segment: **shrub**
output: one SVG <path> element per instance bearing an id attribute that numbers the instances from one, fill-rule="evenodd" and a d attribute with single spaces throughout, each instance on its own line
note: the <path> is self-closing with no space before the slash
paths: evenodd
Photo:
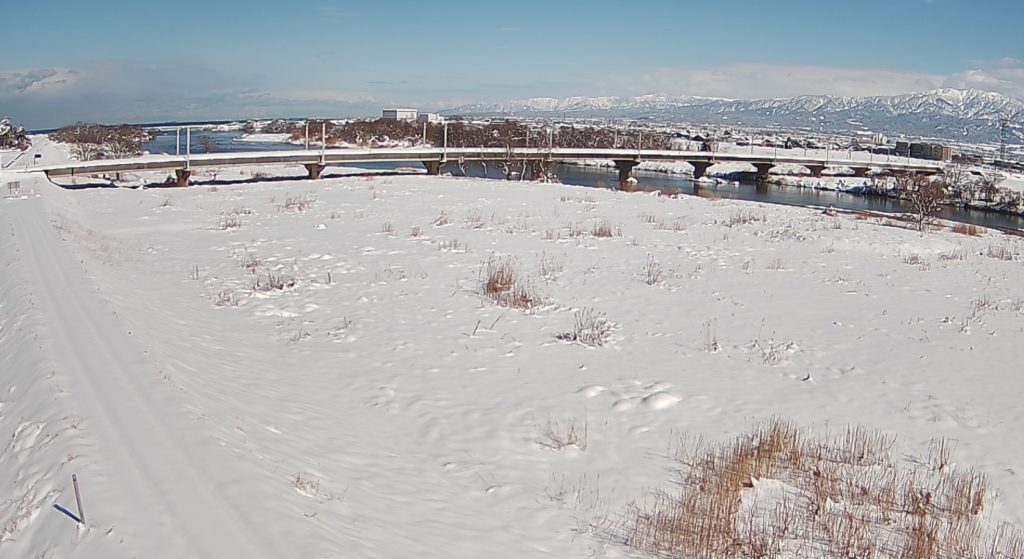
<path id="1" fill-rule="evenodd" d="M 570 342 L 576 342 L 593 347 L 603 346 L 610 338 L 612 326 L 603 314 L 597 312 L 590 308 L 586 307 L 577 311 L 574 316 L 575 320 L 573 330 L 555 335 L 558 340 Z"/>
<path id="2" fill-rule="evenodd" d="M 521 275 L 517 268 L 515 259 L 511 257 L 499 260 L 493 258 L 489 259 L 481 274 L 481 293 L 499 305 L 517 309 L 528 310 L 538 306 L 543 303 L 541 297 L 534 293 L 530 285 Z"/>

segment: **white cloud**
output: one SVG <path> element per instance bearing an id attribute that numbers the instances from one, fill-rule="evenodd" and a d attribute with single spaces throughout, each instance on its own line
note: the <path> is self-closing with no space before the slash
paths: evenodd
<path id="1" fill-rule="evenodd" d="M 274 92 L 264 88 L 262 76 L 213 69 L 201 64 L 174 62 L 151 63 L 132 60 L 111 59 L 93 61 L 74 68 L 50 68 L 0 72 L 0 107 L 17 121 L 31 128 L 55 127 L 77 121 L 124 122 L 148 122 L 168 120 L 202 120 L 314 114 L 369 114 L 373 100 L 340 91 L 303 90 Z"/>
<path id="2" fill-rule="evenodd" d="M 963 88 L 973 88 L 996 92 L 1024 99 L 1024 64 L 1019 61 L 1012 63 L 1005 59 L 1005 65 L 985 70 L 981 69 L 968 70 L 951 75 L 943 83 L 944 87 Z"/>

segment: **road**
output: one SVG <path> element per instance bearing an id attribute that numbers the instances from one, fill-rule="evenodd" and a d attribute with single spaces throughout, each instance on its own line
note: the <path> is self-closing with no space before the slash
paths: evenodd
<path id="1" fill-rule="evenodd" d="M 129 556 L 210 558 L 286 556 L 268 545 L 246 520 L 245 503 L 231 502 L 222 489 L 235 458 L 202 438 L 178 404 L 182 400 L 153 373 L 145 354 L 123 324 L 98 296 L 96 286 L 56 233 L 49 219 L 44 196 L 0 205 L 0 230 L 13 232 L 18 250 L 26 265 L 25 277 L 31 281 L 32 297 L 51 346 L 53 367 L 64 389 L 71 394 L 62 402 L 73 402 L 69 413 L 82 418 L 80 430 L 92 451 L 81 458 L 80 468 L 89 532 L 118 535 Z"/>

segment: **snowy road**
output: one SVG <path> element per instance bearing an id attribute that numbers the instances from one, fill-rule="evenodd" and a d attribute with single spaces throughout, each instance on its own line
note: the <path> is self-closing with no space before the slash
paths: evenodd
<path id="1" fill-rule="evenodd" d="M 151 555 L 187 557 L 245 557 L 284 556 L 267 547 L 241 517 L 239 503 L 229 503 L 219 492 L 218 473 L 209 467 L 231 461 L 229 457 L 200 449 L 194 440 L 188 440 L 185 413 L 174 413 L 175 395 L 161 384 L 145 362 L 145 354 L 109 308 L 105 308 L 82 267 L 65 248 L 49 222 L 43 199 L 33 199 L 17 206 L 7 206 L 0 215 L 11 224 L 19 251 L 28 266 L 27 277 L 32 279 L 34 300 L 50 338 L 55 369 L 74 402 L 74 412 L 83 418 L 81 431 L 94 451 L 83 459 L 86 469 L 82 476 L 85 510 L 91 538 L 101 531 Z"/>

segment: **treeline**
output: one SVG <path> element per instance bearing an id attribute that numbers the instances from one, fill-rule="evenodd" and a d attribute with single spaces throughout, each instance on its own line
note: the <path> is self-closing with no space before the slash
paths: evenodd
<path id="1" fill-rule="evenodd" d="M 13 124 L 9 117 L 5 116 L 0 119 L 0 149 L 15 149 L 24 150 L 28 148 L 31 144 L 28 134 L 23 126 Z"/>
<path id="2" fill-rule="evenodd" d="M 589 126 L 581 127 L 571 126 L 543 127 L 509 120 L 489 123 L 475 123 L 456 121 L 448 123 L 447 145 L 451 147 L 555 147 L 578 148 L 669 149 L 671 138 L 665 134 Z M 330 121 L 312 120 L 308 121 L 309 141 L 319 143 L 325 127 L 327 144 L 342 143 L 364 147 L 373 147 L 398 144 L 439 146 L 445 144 L 443 124 L 378 119 L 374 120 L 360 120 L 341 123 Z M 290 134 L 292 141 L 304 141 L 307 127 L 305 122 L 275 120 L 261 126 L 254 122 L 245 123 L 242 130 L 247 133 L 271 133 Z"/>
<path id="3" fill-rule="evenodd" d="M 129 157 L 142 154 L 142 145 L 153 138 L 153 132 L 136 125 L 104 125 L 93 123 L 77 123 L 62 128 L 48 135 L 51 140 L 69 145 L 73 156 L 82 161 L 100 159 Z"/>

